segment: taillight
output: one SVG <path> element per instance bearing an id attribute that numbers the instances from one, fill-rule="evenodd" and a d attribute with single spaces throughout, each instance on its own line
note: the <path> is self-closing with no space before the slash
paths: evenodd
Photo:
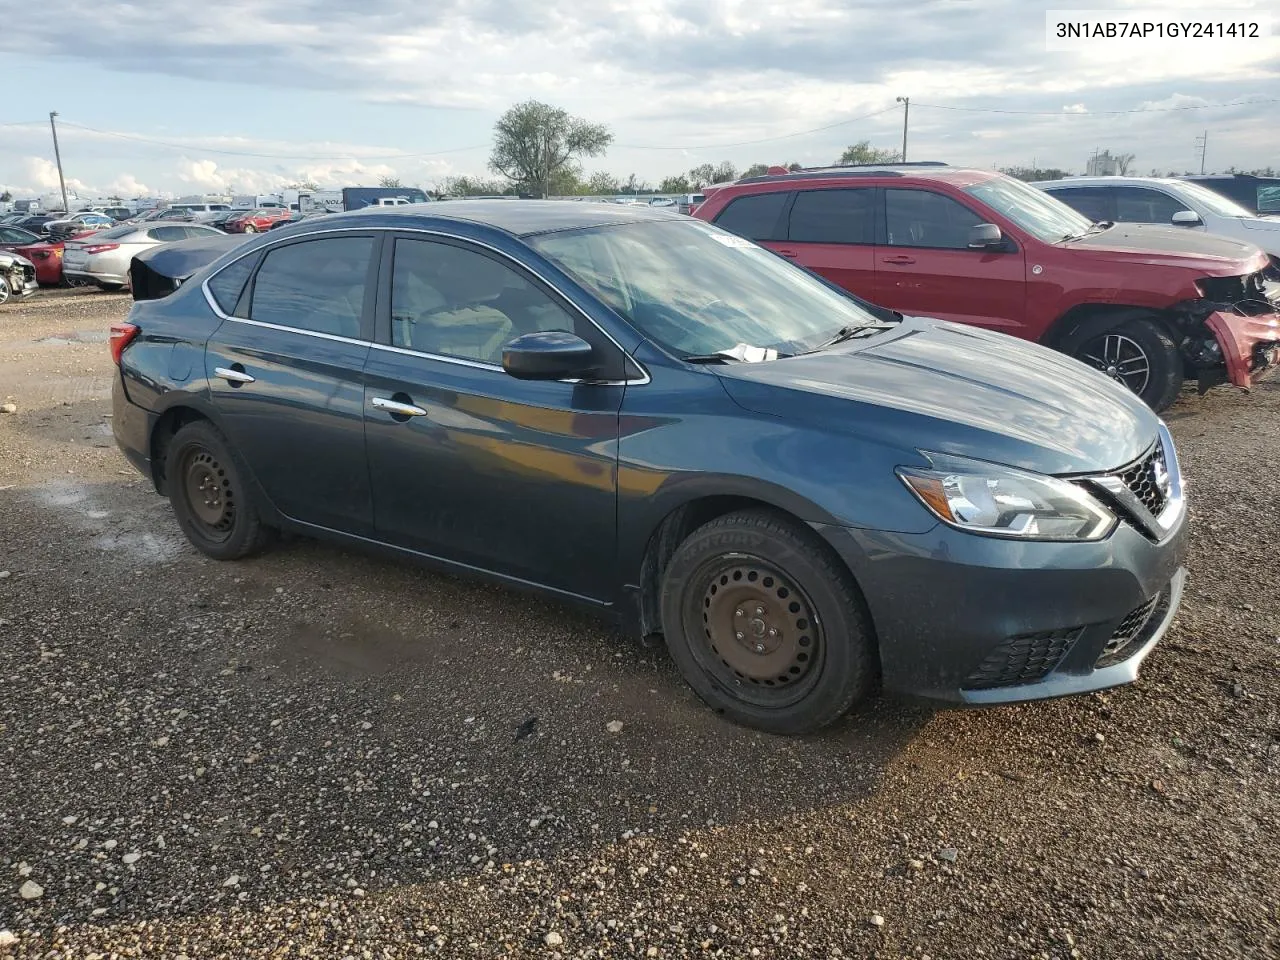
<path id="1" fill-rule="evenodd" d="M 120 364 L 123 351 L 137 336 L 140 332 L 140 327 L 130 322 L 112 323 L 110 328 L 109 345 L 113 361 L 116 365 Z"/>
<path id="2" fill-rule="evenodd" d="M 113 243 L 97 244 L 84 246 L 82 249 L 87 254 L 96 254 L 118 249 L 120 245 Z"/>

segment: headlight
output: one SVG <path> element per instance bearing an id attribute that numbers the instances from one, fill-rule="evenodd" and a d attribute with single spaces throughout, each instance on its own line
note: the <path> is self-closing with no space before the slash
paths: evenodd
<path id="1" fill-rule="evenodd" d="M 1071 541 L 1100 540 L 1109 534 L 1117 522 L 1114 514 L 1082 488 L 1070 482 L 987 463 L 958 458 L 927 455 L 936 469 L 898 468 L 898 475 L 932 513 L 949 525 L 978 534 L 1028 540 Z"/>

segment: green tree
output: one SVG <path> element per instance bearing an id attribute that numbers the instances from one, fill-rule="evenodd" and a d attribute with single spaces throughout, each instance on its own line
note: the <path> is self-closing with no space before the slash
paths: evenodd
<path id="1" fill-rule="evenodd" d="M 695 189 L 689 181 L 686 175 L 681 174 L 679 175 L 666 177 L 661 180 L 658 186 L 658 192 L 663 193 L 690 193 L 695 192 Z"/>
<path id="2" fill-rule="evenodd" d="M 445 177 L 440 183 L 436 193 L 441 196 L 470 196 L 515 194 L 515 189 L 510 185 L 500 180 L 486 180 L 478 178 L 463 176 Z"/>
<path id="3" fill-rule="evenodd" d="M 897 162 L 900 158 L 900 154 L 892 150 L 870 147 L 870 140 L 864 140 L 847 147 L 836 162 L 841 165 L 858 164 L 880 164 Z"/>
<path id="4" fill-rule="evenodd" d="M 305 190 L 316 191 L 320 189 L 319 184 L 313 180 L 309 179 L 300 179 L 287 185 L 285 189 L 300 190 Z"/>
<path id="5" fill-rule="evenodd" d="M 379 177 L 379 186 L 386 188 L 399 188 L 403 186 L 401 180 L 397 177 L 389 175 L 384 175 Z"/>
<path id="6" fill-rule="evenodd" d="M 575 182 L 579 178 L 578 158 L 603 155 L 614 138 L 607 126 L 571 116 L 567 111 L 533 100 L 514 105 L 501 116 L 495 125 L 494 145 L 489 164 L 490 168 L 524 190 L 550 196 L 553 185 L 562 185 L 564 172 L 573 172 Z"/>
<path id="7" fill-rule="evenodd" d="M 687 173 L 687 179 L 693 190 L 699 190 L 710 184 L 722 183 L 738 179 L 738 173 L 735 166 L 730 161 L 723 161 L 717 165 L 706 163 L 693 168 Z"/>
<path id="8" fill-rule="evenodd" d="M 1016 166 L 1012 167 L 1000 168 L 1000 172 L 1012 177 L 1028 182 L 1064 179 L 1069 175 L 1067 171 L 1057 168 L 1046 168 Z"/>
<path id="9" fill-rule="evenodd" d="M 756 163 L 751 165 L 742 172 L 741 176 L 744 178 L 754 177 L 766 175 L 770 166 L 762 163 Z"/>
<path id="10" fill-rule="evenodd" d="M 622 185 L 615 176 L 605 171 L 597 171 L 591 175 L 586 184 L 587 192 L 592 195 L 613 195 L 622 192 Z"/>

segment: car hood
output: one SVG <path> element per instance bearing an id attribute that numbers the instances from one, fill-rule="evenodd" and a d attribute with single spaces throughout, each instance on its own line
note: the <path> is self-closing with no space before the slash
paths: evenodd
<path id="1" fill-rule="evenodd" d="M 1081 255 L 1101 260 L 1150 263 L 1191 268 L 1219 275 L 1233 275 L 1251 272 L 1260 253 L 1257 246 L 1247 241 L 1187 229 L 1145 224 L 1118 223 L 1111 227 L 1061 244 L 1061 248 L 1074 250 Z"/>
<path id="2" fill-rule="evenodd" d="M 1136 396 L 1084 364 L 1044 347 L 985 330 L 911 316 L 889 332 L 815 353 L 760 363 L 734 363 L 715 368 L 731 398 L 747 409 L 854 434 L 897 449 L 937 452 L 1000 463 L 1040 473 L 1061 475 L 1107 471 L 1136 460 L 1156 440 L 1158 419 Z"/>

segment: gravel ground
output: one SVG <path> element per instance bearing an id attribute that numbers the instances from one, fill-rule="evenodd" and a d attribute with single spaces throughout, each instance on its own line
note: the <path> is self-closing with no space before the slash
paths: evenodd
<path id="1" fill-rule="evenodd" d="M 978 712 L 936 712 L 879 700 L 831 733 L 793 741 L 729 727 L 694 700 L 664 656 L 556 604 L 297 539 L 254 561 L 223 565 L 202 558 L 182 539 L 167 507 L 116 453 L 108 424 L 111 369 L 103 331 L 129 307 L 123 296 L 50 292 L 0 310 L 0 402 L 17 405 L 0 423 L 0 957 L 450 957 L 1280 957 L 1280 681 L 1280 594 L 1275 545 L 1280 518 L 1280 387 L 1186 396 L 1170 414 L 1194 500 L 1190 593 L 1173 630 L 1134 686 L 1090 697 Z"/>

